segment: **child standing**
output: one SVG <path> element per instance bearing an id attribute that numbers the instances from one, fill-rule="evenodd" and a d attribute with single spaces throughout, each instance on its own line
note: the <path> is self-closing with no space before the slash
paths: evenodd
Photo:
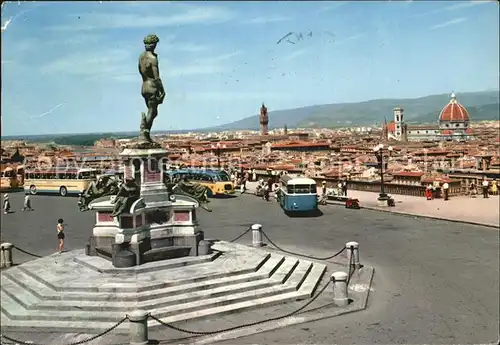
<path id="1" fill-rule="evenodd" d="M 64 231 L 63 219 L 58 219 L 57 230 L 57 237 L 59 242 L 58 251 L 60 253 L 62 253 L 64 249 L 64 240 L 65 236 Z"/>

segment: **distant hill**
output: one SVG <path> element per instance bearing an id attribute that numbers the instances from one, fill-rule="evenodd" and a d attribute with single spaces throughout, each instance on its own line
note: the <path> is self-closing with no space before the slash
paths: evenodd
<path id="1" fill-rule="evenodd" d="M 317 127 L 331 128 L 355 125 L 370 125 L 382 123 L 385 116 L 388 122 L 393 119 L 393 108 L 399 105 L 405 109 L 405 121 L 409 123 L 431 123 L 437 121 L 440 111 L 450 101 L 450 94 L 441 94 L 412 99 L 379 99 L 356 103 L 347 103 L 316 105 L 293 109 L 269 111 L 269 128 L 283 128 L 286 124 L 288 128 L 307 127 L 312 128 Z M 469 92 L 457 94 L 457 100 L 466 107 L 473 121 L 488 120 L 499 120 L 499 91 L 483 91 L 481 92 Z M 129 138 L 137 135 L 137 132 L 114 133 L 63 134 L 51 135 L 15 136 L 3 136 L 3 140 L 15 139 L 36 142 L 52 142 L 62 145 L 76 145 L 91 146 L 97 140 L 104 138 Z M 233 130 L 259 130 L 258 114 L 227 124 L 215 127 L 188 130 L 166 131 L 155 131 L 155 133 L 168 134 L 172 133 L 203 132 Z"/>
<path id="2" fill-rule="evenodd" d="M 288 128 L 301 127 L 337 127 L 353 125 L 370 125 L 383 122 L 385 116 L 389 122 L 393 117 L 393 108 L 399 105 L 404 108 L 406 121 L 416 123 L 434 122 L 438 120 L 439 112 L 450 101 L 450 94 L 439 94 L 413 99 L 379 99 L 356 103 L 347 103 L 316 105 L 293 109 L 272 111 L 269 112 L 269 128 L 282 128 L 286 124 Z M 470 92 L 457 94 L 457 100 L 468 109 L 472 120 L 492 120 L 499 119 L 499 91 L 483 91 L 481 92 Z M 212 130 L 241 130 L 246 129 L 255 130 L 259 129 L 258 114 L 230 123 L 212 128 Z"/>

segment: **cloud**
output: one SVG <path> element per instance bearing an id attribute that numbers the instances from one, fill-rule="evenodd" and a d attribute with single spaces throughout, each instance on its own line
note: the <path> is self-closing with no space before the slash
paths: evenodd
<path id="1" fill-rule="evenodd" d="M 184 96 L 186 100 L 213 101 L 221 101 L 244 100 L 254 100 L 271 99 L 275 100 L 280 99 L 289 99 L 293 97 L 290 93 L 282 92 L 284 93 L 274 93 L 252 92 L 190 92 L 182 95 L 182 99 Z"/>
<path id="2" fill-rule="evenodd" d="M 34 4 L 30 4 L 30 8 L 25 9 L 19 12 L 12 16 L 11 16 L 2 23 L 1 28 L 1 32 L 3 32 L 7 30 L 19 17 L 28 13 L 36 9 L 47 5 L 47 3 L 36 3 Z M 6 10 L 3 7 L 4 4 L 8 2 L 4 1 L 2 4 L 2 12 Z M 19 0 L 18 4 L 18 8 L 21 4 Z M 26 20 L 26 16 L 25 19 L 23 20 Z M 3 12 L 2 15 L 4 14 Z"/>
<path id="3" fill-rule="evenodd" d="M 7 60 L 1 60 L 1 64 L 4 65 L 5 64 L 9 64 L 13 63 L 13 61 Z"/>
<path id="4" fill-rule="evenodd" d="M 38 118 L 42 118 L 53 113 L 53 112 L 65 104 L 63 103 L 61 103 L 55 106 L 51 109 L 48 111 L 38 115 L 30 116 L 31 119 Z"/>
<path id="5" fill-rule="evenodd" d="M 292 17 L 281 16 L 279 15 L 272 15 L 270 16 L 261 16 L 257 17 L 244 21 L 245 24 L 265 24 L 282 22 L 294 20 L 293 19 Z"/>
<path id="6" fill-rule="evenodd" d="M 63 73 L 68 75 L 85 76 L 97 76 L 95 77 L 105 76 L 111 74 L 121 74 L 125 70 L 124 66 L 126 66 L 130 59 L 130 51 L 122 49 L 113 49 L 98 53 L 90 51 L 86 53 L 75 53 L 64 56 L 50 63 L 43 66 L 39 71 L 43 74 L 52 74 Z"/>
<path id="7" fill-rule="evenodd" d="M 187 76 L 202 75 L 208 75 L 213 74 L 222 73 L 226 71 L 230 68 L 227 63 L 227 61 L 241 54 L 241 51 L 234 51 L 234 52 L 212 57 L 206 57 L 194 60 L 192 64 L 183 66 L 177 66 L 170 69 L 166 72 L 169 77 Z"/>
<path id="8" fill-rule="evenodd" d="M 318 12 L 322 12 L 333 11 L 343 6 L 348 4 L 350 2 L 344 1 L 339 1 L 337 2 L 333 2 L 326 5 L 321 6 Z"/>
<path id="9" fill-rule="evenodd" d="M 186 52 L 197 52 L 206 51 L 210 49 L 210 47 L 206 45 L 202 45 L 190 43 L 172 43 L 167 45 L 165 49 L 170 51 L 172 50 Z"/>
<path id="10" fill-rule="evenodd" d="M 295 59 L 307 53 L 307 50 L 305 49 L 300 49 L 302 50 L 297 50 L 288 55 L 283 58 L 283 60 L 288 61 L 294 60 Z"/>
<path id="11" fill-rule="evenodd" d="M 468 8 L 479 5 L 483 5 L 483 4 L 495 2 L 496 1 L 480 1 L 475 0 L 471 1 L 458 3 L 443 8 L 443 10 L 447 11 L 451 11 L 456 10 Z"/>
<path id="12" fill-rule="evenodd" d="M 190 65 L 188 66 L 179 66 L 169 70 L 168 69 L 166 73 L 168 77 L 190 76 L 199 75 L 209 75 L 223 72 L 227 70 L 227 68 L 221 65 Z"/>
<path id="13" fill-rule="evenodd" d="M 352 41 L 359 39 L 365 36 L 363 35 L 365 34 L 354 34 L 356 35 L 349 36 L 345 38 L 338 40 L 334 43 L 338 44 L 341 44 Z"/>
<path id="14" fill-rule="evenodd" d="M 11 17 L 4 21 L 4 22 L 1 26 L 1 30 L 2 32 L 6 30 L 7 29 L 9 25 L 12 21 L 13 18 Z"/>
<path id="15" fill-rule="evenodd" d="M 463 17 L 455 19 L 451 20 L 450 20 L 446 22 L 435 25 L 430 27 L 429 30 L 434 30 L 443 28 L 460 23 L 466 21 L 466 18 Z"/>
<path id="16" fill-rule="evenodd" d="M 235 14 L 231 11 L 222 7 L 208 6 L 199 6 L 186 5 L 177 7 L 184 10 L 173 14 L 165 15 L 161 15 L 157 13 L 148 15 L 141 13 L 118 13 L 114 12 L 102 13 L 95 13 L 91 16 L 81 16 L 77 23 L 58 25 L 49 28 L 53 30 L 66 31 L 93 30 L 121 28 L 156 28 L 187 25 L 194 24 L 209 24 L 223 22 L 233 19 Z M 74 19 L 78 16 L 74 14 L 69 17 Z"/>
<path id="17" fill-rule="evenodd" d="M 211 57 L 203 58 L 202 61 L 209 62 L 221 62 L 225 61 L 242 54 L 242 51 L 233 51 L 233 52 L 217 56 L 213 57 Z"/>
<path id="18" fill-rule="evenodd" d="M 453 5 L 449 5 L 442 7 L 436 9 L 431 11 L 420 13 L 418 13 L 410 17 L 419 17 L 437 14 L 449 11 L 454 11 L 468 8 L 494 2 L 492 1 L 466 1 L 468 2 L 454 3 Z"/>

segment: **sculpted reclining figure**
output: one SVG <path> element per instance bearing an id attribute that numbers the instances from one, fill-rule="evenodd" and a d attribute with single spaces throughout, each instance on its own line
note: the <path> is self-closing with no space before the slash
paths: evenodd
<path id="1" fill-rule="evenodd" d="M 120 183 L 119 179 L 115 176 L 105 176 L 107 175 L 99 177 L 97 181 L 92 181 L 87 188 L 83 194 L 79 196 L 79 204 L 80 210 L 86 209 L 88 205 L 91 201 L 104 196 L 112 195 L 116 195 L 118 192 Z"/>
<path id="2" fill-rule="evenodd" d="M 113 201 L 114 205 L 114 209 L 111 216 L 115 217 L 121 214 L 129 211 L 132 205 L 140 196 L 140 189 L 136 183 L 135 183 L 134 179 L 129 177 L 125 181 L 121 186 L 116 196 L 115 200 Z"/>
<path id="3" fill-rule="evenodd" d="M 212 211 L 205 205 L 210 202 L 208 198 L 208 187 L 202 185 L 198 183 L 188 181 L 185 177 L 183 180 L 173 182 L 177 182 L 172 191 L 189 196 L 195 199 L 200 203 L 200 207 L 210 212 Z"/>

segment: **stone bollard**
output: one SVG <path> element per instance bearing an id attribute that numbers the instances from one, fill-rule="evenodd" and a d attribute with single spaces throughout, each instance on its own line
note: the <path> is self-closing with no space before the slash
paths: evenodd
<path id="1" fill-rule="evenodd" d="M 198 245 L 198 255 L 207 255 L 212 253 L 212 248 L 211 250 L 212 244 L 212 242 L 205 240 L 201 240 Z"/>
<path id="2" fill-rule="evenodd" d="M 358 269 L 360 268 L 359 255 L 359 243 L 352 241 L 347 243 L 346 244 L 347 256 L 348 262 L 354 266 L 354 268 Z M 351 262 L 351 256 L 354 255 L 353 262 Z"/>
<path id="3" fill-rule="evenodd" d="M 252 246 L 257 247 L 261 247 L 263 246 L 262 235 L 262 225 L 260 224 L 253 224 L 251 228 L 252 230 L 253 237 L 252 242 Z"/>
<path id="4" fill-rule="evenodd" d="M 128 317 L 130 324 L 130 345 L 145 345 L 149 343 L 148 336 L 148 322 L 147 324 L 149 314 L 145 311 L 141 310 L 135 310 L 129 314 L 128 313 Z"/>
<path id="5" fill-rule="evenodd" d="M 4 266 L 8 268 L 9 266 L 10 268 L 13 264 L 13 260 L 12 251 L 14 246 L 10 243 L 2 243 L 1 245 L 1 249 L 2 253 Z"/>
<path id="6" fill-rule="evenodd" d="M 338 271 L 333 273 L 331 277 L 332 283 L 333 281 L 334 302 L 337 306 L 341 307 L 345 307 L 349 304 L 347 292 L 347 286 L 348 274 L 342 271 Z"/>

